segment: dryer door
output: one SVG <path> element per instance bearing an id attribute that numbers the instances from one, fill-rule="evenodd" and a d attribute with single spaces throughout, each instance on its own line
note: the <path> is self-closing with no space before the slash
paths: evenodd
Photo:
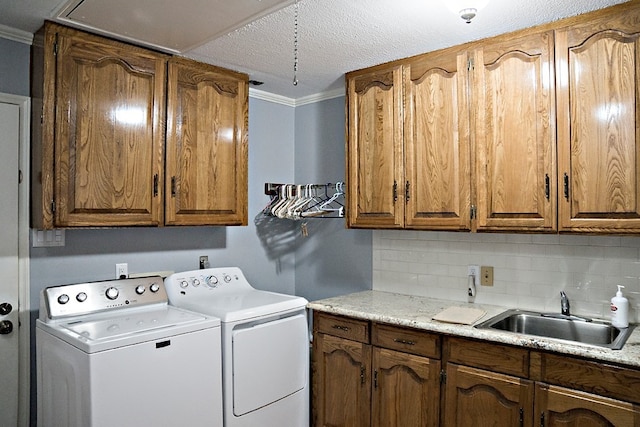
<path id="1" fill-rule="evenodd" d="M 233 333 L 233 406 L 235 415 L 240 416 L 288 396 L 304 388 L 308 383 L 309 345 L 306 315 L 302 313 L 289 317 L 244 328 L 236 328 Z"/>

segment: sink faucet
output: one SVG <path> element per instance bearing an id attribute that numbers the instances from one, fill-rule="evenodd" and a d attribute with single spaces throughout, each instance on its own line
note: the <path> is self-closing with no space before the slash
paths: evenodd
<path id="1" fill-rule="evenodd" d="M 561 311 L 562 315 L 569 316 L 571 316 L 570 311 L 570 305 L 569 300 L 567 296 L 564 291 L 560 291 L 561 301 Z"/>

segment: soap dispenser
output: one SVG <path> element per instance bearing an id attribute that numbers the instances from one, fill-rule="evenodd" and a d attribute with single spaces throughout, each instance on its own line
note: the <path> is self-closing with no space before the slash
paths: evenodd
<path id="1" fill-rule="evenodd" d="M 620 328 L 627 328 L 629 324 L 628 318 L 628 314 L 629 306 L 628 299 L 623 296 L 621 289 L 625 287 L 621 285 L 617 285 L 618 289 L 615 296 L 611 300 L 611 304 L 610 308 L 611 312 L 611 322 L 613 326 Z"/>

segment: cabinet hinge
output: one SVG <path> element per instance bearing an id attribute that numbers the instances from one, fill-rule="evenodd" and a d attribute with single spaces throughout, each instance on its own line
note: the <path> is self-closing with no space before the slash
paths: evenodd
<path id="1" fill-rule="evenodd" d="M 406 181 L 405 188 L 405 203 L 409 201 L 410 197 L 410 182 L 408 181 Z"/>
<path id="2" fill-rule="evenodd" d="M 477 209 L 475 205 L 471 205 L 470 210 L 470 219 L 472 220 L 477 218 Z"/>
<path id="3" fill-rule="evenodd" d="M 365 384 L 365 369 L 364 365 L 361 365 L 360 370 L 360 374 L 361 384 Z"/>
<path id="4" fill-rule="evenodd" d="M 56 211 L 56 205 L 55 200 L 52 200 L 51 203 L 51 209 L 52 213 L 55 213 Z"/>
<path id="5" fill-rule="evenodd" d="M 153 196 L 156 197 L 158 196 L 159 181 L 159 177 L 158 174 L 155 174 L 153 178 Z"/>
<path id="6" fill-rule="evenodd" d="M 473 58 L 469 58 L 468 61 L 468 71 L 470 71 L 474 69 L 474 62 Z"/>
<path id="7" fill-rule="evenodd" d="M 394 203 L 397 201 L 398 197 L 398 185 L 397 181 L 394 180 L 393 189 L 393 199 Z"/>
<path id="8" fill-rule="evenodd" d="M 374 372 L 374 388 L 378 389 L 378 372 L 376 369 Z"/>
<path id="9" fill-rule="evenodd" d="M 521 408 L 519 408 L 519 422 L 521 427 L 525 426 L 524 425 L 524 410 L 521 406 Z"/>
<path id="10" fill-rule="evenodd" d="M 543 412 L 541 413 L 540 422 L 540 427 L 544 427 L 545 425 L 545 413 Z"/>
<path id="11" fill-rule="evenodd" d="M 447 375 L 445 370 L 441 370 L 440 375 L 440 383 L 442 384 L 446 384 Z"/>
<path id="12" fill-rule="evenodd" d="M 176 196 L 176 178 L 174 175 L 171 179 L 171 196 L 174 197 Z"/>
<path id="13" fill-rule="evenodd" d="M 58 42 L 56 42 L 58 41 L 54 42 L 53 47 L 53 52 L 54 56 L 57 56 L 58 52 Z"/>

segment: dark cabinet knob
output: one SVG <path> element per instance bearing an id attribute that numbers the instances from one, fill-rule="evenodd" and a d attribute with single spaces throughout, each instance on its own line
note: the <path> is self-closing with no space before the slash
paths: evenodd
<path id="1" fill-rule="evenodd" d="M 9 314 L 12 310 L 12 305 L 9 303 L 5 302 L 0 304 L 0 315 L 4 316 L 5 315 Z"/>
<path id="2" fill-rule="evenodd" d="M 12 322 L 7 320 L 2 320 L 4 321 L 0 321 L 0 335 L 4 335 L 9 334 L 13 331 L 13 326 Z"/>

